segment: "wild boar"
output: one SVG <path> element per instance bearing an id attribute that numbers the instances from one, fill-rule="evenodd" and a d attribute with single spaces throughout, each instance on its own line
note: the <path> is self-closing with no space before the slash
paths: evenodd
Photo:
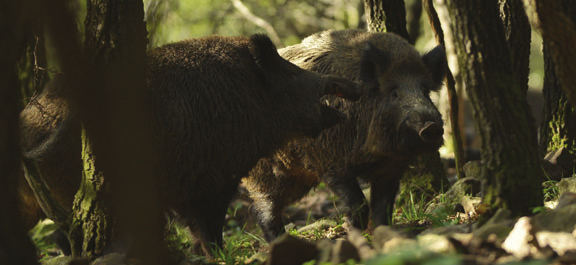
<path id="1" fill-rule="evenodd" d="M 147 88 L 150 95 L 146 107 L 154 141 L 154 155 L 158 162 L 156 173 L 159 179 L 161 199 L 166 211 L 174 212 L 185 220 L 205 253 L 222 246 L 222 230 L 227 209 L 240 181 L 255 165 L 260 158 L 270 155 L 290 140 L 318 136 L 322 130 L 335 125 L 343 119 L 344 115 L 336 109 L 321 104 L 318 98 L 329 93 L 357 101 L 363 92 L 359 84 L 340 77 L 322 75 L 302 69 L 282 58 L 268 37 L 258 34 L 250 37 L 231 37 L 213 36 L 177 42 L 150 50 L 147 56 Z M 30 113 L 42 112 L 38 105 L 30 104 L 22 115 L 23 141 L 38 143 L 25 146 L 25 153 L 32 153 L 52 127 L 46 125 L 42 116 Z M 70 148 L 66 158 L 49 165 L 41 165 L 40 170 L 46 179 L 59 178 L 81 178 L 77 175 L 56 176 L 49 172 L 65 163 L 77 163 L 81 152 Z M 76 193 L 77 185 L 54 187 L 53 193 L 70 195 Z M 69 138 L 79 142 L 80 131 L 71 129 Z M 50 157 L 55 150 L 43 148 L 41 157 Z M 56 112 L 71 112 L 61 109 Z M 67 201 L 71 202 L 73 198 L 68 196 Z"/>
<path id="2" fill-rule="evenodd" d="M 309 36 L 299 44 L 287 47 L 279 51 L 283 57 L 301 67 L 318 73 L 335 75 L 362 82 L 368 91 L 358 102 L 350 102 L 328 95 L 323 98 L 326 104 L 345 113 L 348 118 L 338 125 L 323 132 L 315 139 L 297 139 L 271 157 L 262 159 L 245 180 L 248 189 L 255 202 L 252 209 L 268 241 L 275 239 L 283 230 L 282 211 L 286 206 L 303 197 L 313 187 L 322 181 L 345 203 L 347 216 L 353 225 L 360 228 L 367 228 L 370 219 L 374 226 L 390 223 L 395 200 L 399 187 L 399 180 L 413 159 L 422 154 L 437 151 L 443 143 L 443 119 L 429 97 L 430 92 L 438 90 L 444 80 L 446 60 L 443 48 L 439 46 L 422 56 L 406 41 L 393 33 L 370 33 L 359 30 L 329 30 Z M 369 204 L 357 180 L 367 181 L 371 186 L 371 196 Z"/>

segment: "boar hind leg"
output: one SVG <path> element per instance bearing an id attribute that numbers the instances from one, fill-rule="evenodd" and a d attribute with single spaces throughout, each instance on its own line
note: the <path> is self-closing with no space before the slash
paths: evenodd
<path id="1" fill-rule="evenodd" d="M 347 208 L 346 211 L 346 216 L 353 226 L 362 230 L 367 228 L 369 217 L 369 209 L 368 204 L 360 186 L 355 177 L 351 177 L 350 174 L 338 175 L 328 175 L 323 178 L 326 184 L 330 189 L 333 192 L 343 201 Z"/>
<path id="2" fill-rule="evenodd" d="M 260 163 L 258 168 L 258 174 L 255 174 L 247 179 L 247 187 L 254 202 L 251 211 L 256 218 L 263 231 L 264 237 L 268 242 L 272 241 L 285 231 L 282 215 L 284 209 L 291 204 L 304 197 L 309 192 L 311 188 L 317 185 L 319 181 L 317 175 L 299 167 L 292 167 L 288 168 L 287 164 L 277 161 L 266 160 Z"/>
<path id="3" fill-rule="evenodd" d="M 317 180 L 312 183 L 299 182 L 299 177 L 286 175 L 282 171 L 277 171 L 275 176 L 267 180 L 274 181 L 276 188 L 267 193 L 254 193 L 253 199 L 255 200 L 252 210 L 252 214 L 257 217 L 258 222 L 264 233 L 264 237 L 269 243 L 285 232 L 284 223 L 282 219 L 282 214 L 284 209 L 291 204 L 304 197 L 318 182 Z"/>
<path id="4" fill-rule="evenodd" d="M 267 198 L 260 198 L 256 201 L 252 207 L 251 211 L 253 216 L 256 216 L 257 221 L 263 232 L 264 239 L 268 242 L 272 241 L 285 232 L 282 217 L 282 211 L 285 206 L 270 199 L 266 197 Z"/>
<path id="5" fill-rule="evenodd" d="M 207 257 L 213 257 L 217 256 L 218 252 L 223 249 L 223 243 L 222 232 L 228 207 L 237 190 L 237 185 L 233 185 L 217 191 L 214 191 L 212 196 L 207 197 L 203 200 L 194 204 L 197 211 L 192 218 L 192 222 L 189 224 L 196 241 L 194 249 L 197 253 L 200 248 Z"/>

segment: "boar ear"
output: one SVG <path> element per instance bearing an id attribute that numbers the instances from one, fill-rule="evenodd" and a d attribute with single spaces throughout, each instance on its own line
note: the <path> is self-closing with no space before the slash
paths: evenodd
<path id="1" fill-rule="evenodd" d="M 359 79 L 362 83 L 368 83 L 366 84 L 374 83 L 378 84 L 378 75 L 386 70 L 389 64 L 390 56 L 385 52 L 379 49 L 371 43 L 367 42 L 364 47 L 361 62 L 360 68 Z"/>
<path id="2" fill-rule="evenodd" d="M 268 71 L 272 71 L 280 65 L 279 62 L 283 60 L 278 53 L 276 47 L 272 42 L 269 37 L 263 34 L 255 34 L 250 36 L 250 42 L 249 49 L 253 56 L 256 63 L 260 68 Z"/>
<path id="3" fill-rule="evenodd" d="M 445 77 L 446 71 L 446 67 L 447 63 L 444 48 L 442 45 L 438 45 L 432 50 L 422 56 L 422 60 L 432 75 L 433 81 L 435 86 L 438 87 L 441 85 Z"/>

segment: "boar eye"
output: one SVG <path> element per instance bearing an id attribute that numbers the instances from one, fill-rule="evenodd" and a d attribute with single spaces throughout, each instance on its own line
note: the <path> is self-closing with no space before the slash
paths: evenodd
<path id="1" fill-rule="evenodd" d="M 389 92 L 389 95 L 394 99 L 398 98 L 398 90 L 397 92 L 398 87 L 395 85 L 393 85 L 387 88 Z"/>
<path id="2" fill-rule="evenodd" d="M 425 94 L 429 94 L 431 90 L 429 87 L 430 86 L 424 85 L 423 86 L 422 84 L 421 89 Z"/>

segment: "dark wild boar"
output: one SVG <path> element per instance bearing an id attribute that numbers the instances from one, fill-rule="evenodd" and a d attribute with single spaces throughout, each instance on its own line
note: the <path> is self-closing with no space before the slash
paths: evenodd
<path id="1" fill-rule="evenodd" d="M 302 69 L 282 58 L 268 37 L 260 34 L 249 37 L 226 37 L 214 36 L 178 42 L 150 50 L 147 56 L 149 101 L 146 105 L 153 133 L 155 157 L 159 160 L 157 170 L 163 202 L 167 211 L 173 211 L 185 220 L 206 254 L 210 254 L 213 248 L 222 246 L 222 230 L 228 205 L 236 191 L 242 176 L 246 176 L 260 158 L 271 155 L 290 140 L 318 136 L 321 131 L 335 125 L 343 119 L 344 115 L 336 109 L 320 104 L 320 97 L 327 94 L 334 94 L 345 98 L 357 100 L 362 94 L 359 84 L 340 77 L 322 75 Z M 28 153 L 41 144 L 44 132 L 50 132 L 51 127 L 40 121 L 44 117 L 25 113 L 30 112 L 42 112 L 40 107 L 30 104 L 22 115 L 24 141 L 38 142 L 28 146 L 24 152 Z M 61 177 L 46 173 L 72 159 L 77 162 L 81 152 L 70 149 L 67 159 L 62 159 L 60 163 L 42 166 L 41 171 L 46 179 Z M 55 193 L 74 194 L 76 186 L 56 187 Z M 54 150 L 44 150 L 43 157 L 49 157 Z M 70 133 L 70 137 L 80 136 L 79 130 Z M 73 193 L 65 193 L 65 189 L 72 189 Z M 80 178 L 74 175 L 65 178 Z M 25 120 L 31 116 L 35 120 Z"/>
<path id="2" fill-rule="evenodd" d="M 41 94 L 32 98 L 20 115 L 21 148 L 24 156 L 32 158 L 36 161 L 44 176 L 46 184 L 50 187 L 54 198 L 64 207 L 71 210 L 74 196 L 79 187 L 82 174 L 80 120 L 70 110 L 70 103 L 64 95 L 63 87 L 64 79 L 64 74 L 57 74 L 44 88 Z M 19 191 L 22 202 L 23 219 L 26 227 L 30 229 L 41 219 L 45 218 L 44 213 L 39 206 L 33 193 L 26 180 L 22 177 L 19 182 Z"/>
<path id="3" fill-rule="evenodd" d="M 283 232 L 282 209 L 306 195 L 310 189 L 322 181 L 345 203 L 347 216 L 355 227 L 367 228 L 369 221 L 375 226 L 390 223 L 394 203 L 399 187 L 399 180 L 413 159 L 421 154 L 437 151 L 443 143 L 443 121 L 441 115 L 430 99 L 429 92 L 440 89 L 445 73 L 445 54 L 441 46 L 422 56 L 406 41 L 397 35 L 389 33 L 369 33 L 357 30 L 323 31 L 308 37 L 299 44 L 279 50 L 283 57 L 305 69 L 324 74 L 332 74 L 365 83 L 368 93 L 357 102 L 348 102 L 332 96 L 324 97 L 327 104 L 347 114 L 348 118 L 338 125 L 321 133 L 317 139 L 299 139 L 292 142 L 273 156 L 261 160 L 245 181 L 255 203 L 252 210 L 264 232 L 265 237 L 269 242 Z M 357 180 L 363 180 L 371 184 L 371 196 L 369 205 Z"/>

